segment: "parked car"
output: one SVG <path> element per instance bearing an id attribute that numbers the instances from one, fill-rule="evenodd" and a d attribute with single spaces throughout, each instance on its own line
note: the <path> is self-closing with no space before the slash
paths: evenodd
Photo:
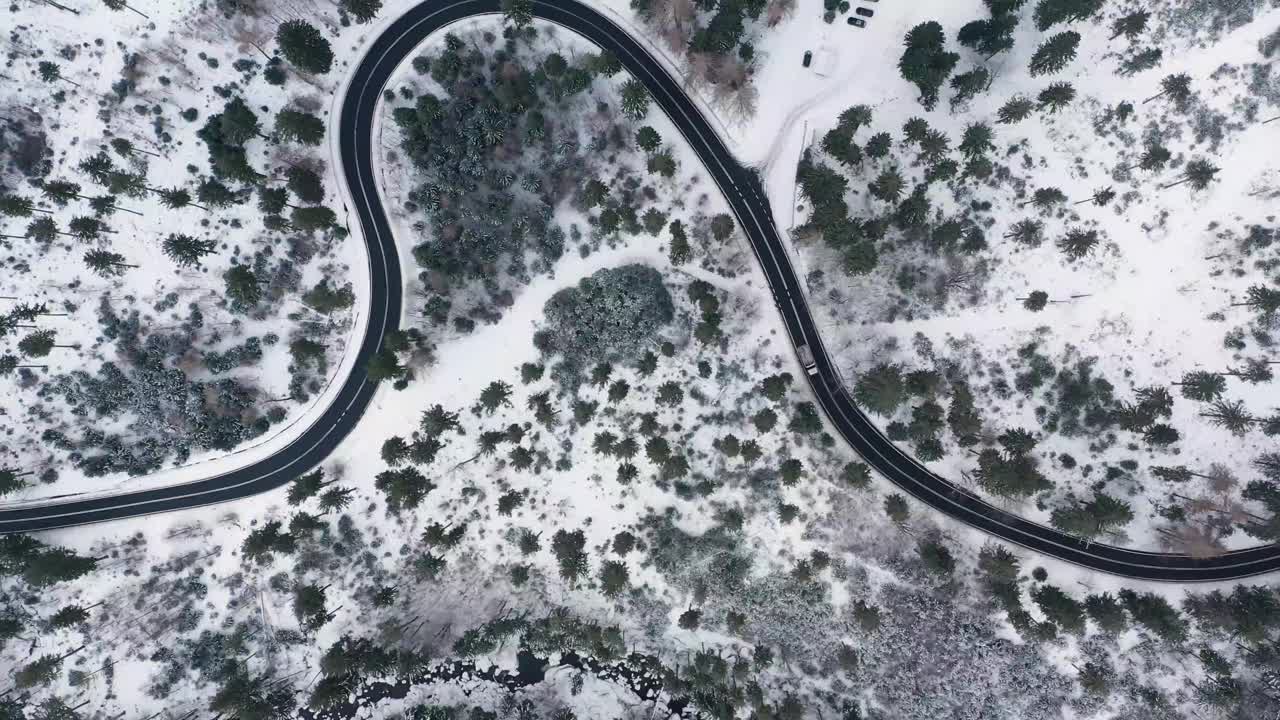
<path id="1" fill-rule="evenodd" d="M 805 51 L 802 62 L 802 67 L 806 68 L 810 67 L 812 60 L 813 55 L 812 51 Z"/>
<path id="2" fill-rule="evenodd" d="M 874 11 L 867 8 L 860 7 L 855 9 L 855 14 L 865 17 L 871 17 L 874 15 Z"/>
<path id="3" fill-rule="evenodd" d="M 857 17 L 851 16 L 847 18 L 847 22 L 849 25 L 861 28 L 866 28 L 866 21 Z"/>

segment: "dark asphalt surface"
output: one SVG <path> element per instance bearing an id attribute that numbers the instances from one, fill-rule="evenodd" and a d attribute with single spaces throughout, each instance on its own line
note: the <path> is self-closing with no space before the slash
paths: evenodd
<path id="1" fill-rule="evenodd" d="M 672 119 L 727 199 L 762 268 L 792 342 L 812 347 L 820 373 L 809 377 L 815 397 L 838 432 L 859 455 L 894 484 L 930 507 L 998 538 L 1065 561 L 1115 575 L 1161 581 L 1195 582 L 1241 578 L 1280 569 L 1280 546 L 1264 545 L 1207 558 L 1127 549 L 1080 540 L 999 509 L 934 474 L 886 439 L 851 401 L 824 349 L 757 175 L 739 165 L 681 87 L 641 45 L 601 13 L 573 0 L 534 0 L 535 15 L 572 30 L 617 55 L 629 72 L 647 85 L 657 106 Z M 398 327 L 402 301 L 401 271 L 389 223 L 381 207 L 373 170 L 372 131 L 380 93 L 394 70 L 430 33 L 465 17 L 500 11 L 497 0 L 431 0 L 413 8 L 378 37 L 356 70 L 342 105 L 340 124 L 342 165 L 370 256 L 371 303 L 368 328 L 359 345 L 355 368 L 331 405 L 295 441 L 273 456 L 251 466 L 193 483 L 111 496 L 0 510 L 0 533 L 31 532 L 202 506 L 242 498 L 279 487 L 325 460 L 358 422 L 371 401 L 376 386 L 368 382 L 363 367 L 379 345 L 384 332 Z"/>

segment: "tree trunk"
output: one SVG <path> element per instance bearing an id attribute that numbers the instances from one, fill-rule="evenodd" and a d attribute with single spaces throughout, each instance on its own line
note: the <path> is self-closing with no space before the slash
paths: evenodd
<path id="1" fill-rule="evenodd" d="M 1280 120 L 1280 116 L 1275 117 L 1262 122 L 1261 124 L 1267 124 L 1273 122 L 1277 120 Z"/>
<path id="2" fill-rule="evenodd" d="M 65 82 L 69 83 L 78 88 L 83 87 L 79 84 L 67 78 L 63 77 L 59 79 Z"/>
<path id="3" fill-rule="evenodd" d="M 1162 92 L 1143 101 L 1143 105 L 1144 104 L 1148 103 L 1165 95 L 1167 92 Z"/>
<path id="4" fill-rule="evenodd" d="M 1089 197 L 1084 200 L 1073 203 L 1075 205 L 1084 204 L 1092 201 L 1096 198 L 1093 196 Z"/>
<path id="5" fill-rule="evenodd" d="M 118 206 L 112 205 L 111 208 L 115 210 L 119 210 L 137 215 L 138 216 L 144 216 L 143 213 L 126 208 Z"/>
<path id="6" fill-rule="evenodd" d="M 1189 182 L 1190 178 L 1185 178 L 1177 182 L 1170 184 L 1161 186 L 1160 190 L 1161 189 L 1166 189 L 1180 185 Z"/>
<path id="7" fill-rule="evenodd" d="M 18 235 L 0 234 L 0 238 L 17 239 L 26 239 L 26 235 Z M 8 299 L 17 299 L 15 298 L 5 298 Z"/>
<path id="8" fill-rule="evenodd" d="M 130 5 L 126 3 L 125 6 L 128 9 L 144 18 L 149 19 L 149 16 L 143 13 Z"/>

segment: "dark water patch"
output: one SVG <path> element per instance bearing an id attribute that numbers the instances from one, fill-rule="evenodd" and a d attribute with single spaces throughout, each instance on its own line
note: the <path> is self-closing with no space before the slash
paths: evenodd
<path id="1" fill-rule="evenodd" d="M 355 717 L 361 708 L 371 707 L 385 700 L 403 700 L 416 686 L 449 683 L 464 685 L 480 682 L 494 684 L 508 691 L 515 691 L 544 682 L 550 660 L 521 649 L 517 654 L 515 671 L 492 665 L 482 668 L 472 660 L 456 660 L 440 663 L 417 675 L 390 682 L 381 680 L 363 683 L 348 700 L 321 711 L 300 708 L 298 715 L 306 720 L 345 720 Z M 618 662 L 603 662 L 571 652 L 561 655 L 554 667 L 570 667 L 593 675 L 601 680 L 624 686 L 641 700 L 658 704 L 663 694 L 663 667 L 656 657 L 635 653 Z M 662 702 L 667 711 L 666 718 L 695 718 L 697 714 L 687 698 L 667 696 Z M 463 694 L 470 695 L 472 689 L 466 688 Z"/>

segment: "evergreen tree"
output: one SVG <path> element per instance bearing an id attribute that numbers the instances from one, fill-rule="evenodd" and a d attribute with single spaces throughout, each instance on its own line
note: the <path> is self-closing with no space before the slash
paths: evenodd
<path id="1" fill-rule="evenodd" d="M 330 44 L 315 26 L 301 20 L 290 20 L 280 24 L 277 30 L 276 39 L 285 58 L 302 71 L 317 74 L 326 74 L 331 69 L 334 57 Z"/>
<path id="2" fill-rule="evenodd" d="M 937 103 L 939 90 L 952 72 L 959 59 L 959 55 L 945 51 L 945 38 L 941 24 L 931 21 L 917 25 L 908 32 L 905 38 L 905 49 L 898 66 L 903 78 L 916 85 L 920 91 L 920 103 L 930 111 Z"/>
<path id="3" fill-rule="evenodd" d="M 401 469 L 384 471 L 375 477 L 375 487 L 385 494 L 388 510 L 397 515 L 401 510 L 416 508 L 436 486 L 428 480 L 415 467 L 409 466 Z"/>
<path id="4" fill-rule="evenodd" d="M 1155 593 L 1139 593 L 1126 589 L 1119 592 L 1120 602 L 1130 614 L 1135 622 L 1144 626 L 1163 639 L 1173 644 L 1179 644 L 1186 640 L 1187 625 L 1176 609 L 1171 606 L 1163 596 Z"/>
<path id="5" fill-rule="evenodd" d="M 1208 410 L 1200 413 L 1201 417 L 1208 418 L 1212 425 L 1224 428 L 1234 435 L 1243 436 L 1250 430 L 1257 421 L 1246 408 L 1242 401 L 1228 401 L 1220 399 L 1214 401 Z"/>
<path id="6" fill-rule="evenodd" d="M 585 536 L 579 528 L 569 532 L 560 528 L 553 537 L 552 550 L 556 556 L 561 577 L 572 584 L 588 570 L 588 558 L 584 549 L 586 544 Z"/>
<path id="7" fill-rule="evenodd" d="M 1011 227 L 1009 232 L 1004 237 L 1008 239 L 1012 239 L 1024 245 L 1031 247 L 1039 246 L 1043 240 L 1043 223 L 1030 217 L 1016 223 Z"/>
<path id="8" fill-rule="evenodd" d="M 366 23 L 375 18 L 382 8 L 382 4 L 381 0 L 340 0 L 340 7 L 355 18 L 358 23 Z"/>
<path id="9" fill-rule="evenodd" d="M 1037 312 L 1043 309 L 1046 305 L 1048 301 L 1048 295 L 1046 292 L 1037 290 L 1030 293 L 1023 303 L 1024 308 L 1033 312 Z"/>
<path id="10" fill-rule="evenodd" d="M 1105 0 L 1040 0 L 1035 9 L 1034 16 L 1036 28 L 1042 32 L 1059 23 L 1085 20 L 1096 14 L 1105 5 Z"/>
<path id="11" fill-rule="evenodd" d="M 89 250 L 83 257 L 85 264 L 96 273 L 103 277 L 115 277 L 123 273 L 126 268 L 137 268 L 137 265 L 125 263 L 126 258 L 120 254 L 104 250 Z"/>
<path id="12" fill-rule="evenodd" d="M 149 19 L 149 16 L 143 13 L 130 5 L 124 0 L 103 0 L 103 4 L 109 9 L 117 12 L 126 8 L 144 18 Z"/>
<path id="13" fill-rule="evenodd" d="M 1073 228 L 1062 238 L 1058 242 L 1058 247 L 1070 260 L 1076 260 L 1088 255 L 1099 242 L 1099 233 L 1095 230 L 1086 230 L 1079 228 Z"/>
<path id="14" fill-rule="evenodd" d="M 1032 77 L 1036 77 L 1059 72 L 1067 66 L 1076 56 L 1081 36 L 1073 31 L 1067 31 L 1052 36 L 1041 45 L 1032 56 L 1030 63 L 1030 73 Z"/>
<path id="15" fill-rule="evenodd" d="M 238 312 L 246 312 L 258 304 L 262 298 L 262 293 L 256 274 L 245 265 L 235 265 L 223 274 L 225 285 L 224 293 L 230 304 L 232 310 Z"/>
<path id="16" fill-rule="evenodd" d="M 1056 508 L 1051 512 L 1050 521 L 1053 526 L 1062 531 L 1086 538 L 1092 538 L 1118 527 L 1128 524 L 1133 518 L 1132 510 L 1128 504 L 1108 495 L 1097 493 L 1092 500 L 1082 503 Z"/>
<path id="17" fill-rule="evenodd" d="M 1109 593 L 1105 592 L 1100 594 L 1087 596 L 1084 603 L 1085 609 L 1090 619 L 1094 621 L 1103 632 L 1114 635 L 1124 631 L 1127 626 L 1127 619 L 1123 607 L 1118 599 Z"/>
<path id="18" fill-rule="evenodd" d="M 887 156 L 892 147 L 892 136 L 886 132 L 881 132 L 875 134 L 870 137 L 864 147 L 864 151 L 867 156 L 873 159 L 880 159 Z"/>
<path id="19" fill-rule="evenodd" d="M 519 30 L 531 25 L 533 20 L 533 4 L 531 0 L 502 0 L 501 7 L 504 17 L 504 23 L 509 23 Z"/>
<path id="20" fill-rule="evenodd" d="M 35 210 L 33 201 L 28 198 L 11 194 L 0 194 L 0 214 L 9 217 L 30 217 Z"/>
<path id="21" fill-rule="evenodd" d="M 892 415 L 905 399 L 906 392 L 900 367 L 883 363 L 875 366 L 861 376 L 855 386 L 854 397 L 861 406 L 871 412 L 887 417 Z"/>
<path id="22" fill-rule="evenodd" d="M 1160 48 L 1150 48 L 1139 52 L 1124 61 L 1121 67 L 1120 74 L 1124 76 L 1131 76 L 1137 73 L 1153 68 L 1159 64 L 1164 54 Z"/>
<path id="23" fill-rule="evenodd" d="M 654 128 L 646 125 L 640 128 L 636 133 L 636 138 L 637 146 L 646 152 L 650 153 L 656 151 L 661 145 L 661 137 Z"/>
<path id="24" fill-rule="evenodd" d="M 1221 169 L 1204 159 L 1193 159 L 1187 163 L 1182 179 L 1176 182 L 1161 187 L 1165 189 L 1189 182 L 1194 190 L 1204 190 L 1215 178 Z"/>
<path id="25" fill-rule="evenodd" d="M 1141 34 L 1146 27 L 1150 17 L 1150 12 L 1144 11 L 1135 11 L 1119 17 L 1113 22 L 1111 27 L 1113 40 L 1122 35 L 1131 41 Z"/>
<path id="26" fill-rule="evenodd" d="M 993 139 L 994 135 L 992 129 L 987 123 L 970 123 L 965 130 L 960 144 L 958 148 L 962 154 L 969 158 L 984 155 L 994 149 Z"/>
<path id="27" fill-rule="evenodd" d="M 614 560 L 606 560 L 601 564 L 600 575 L 601 592 L 607 597 L 616 597 L 626 590 L 629 584 L 629 573 L 626 563 Z"/>
<path id="28" fill-rule="evenodd" d="M 621 89 L 621 108 L 625 116 L 634 121 L 641 120 L 647 115 L 650 101 L 650 97 L 648 91 L 640 81 L 634 78 L 630 78 L 623 85 Z M 518 2 L 524 0 L 514 0 Z"/>
<path id="29" fill-rule="evenodd" d="M 1181 381 L 1173 384 L 1180 386 L 1182 396 L 1189 399 L 1205 402 L 1211 402 L 1217 400 L 1226 389 L 1226 381 L 1220 374 L 1203 371 L 1191 371 L 1183 375 Z"/>
<path id="30" fill-rule="evenodd" d="M 305 584 L 296 586 L 294 593 L 293 608 L 295 614 L 304 630 L 314 632 L 324 625 L 329 620 L 326 604 L 326 588 L 312 584 Z"/>
<path id="31" fill-rule="evenodd" d="M 1069 104 L 1075 99 L 1076 91 L 1070 83 L 1063 82 L 1049 84 L 1038 96 L 1038 106 L 1041 111 L 1047 111 L 1052 114 Z"/>
<path id="32" fill-rule="evenodd" d="M 54 345 L 54 332 L 50 330 L 35 330 L 18 342 L 18 349 L 26 357 L 41 358 L 47 356 L 55 347 L 70 347 L 65 345 Z"/>
<path id="33" fill-rule="evenodd" d="M 1005 103 L 999 110 L 997 114 L 997 122 L 1004 124 L 1011 124 L 1019 122 L 1028 117 L 1036 106 L 1031 99 L 1020 96 L 1015 96 Z"/>
<path id="34" fill-rule="evenodd" d="M 1050 187 L 1035 190 L 1031 200 L 1025 201 L 1020 205 L 1034 204 L 1040 210 L 1047 210 L 1056 205 L 1064 203 L 1067 199 L 1066 195 L 1058 188 Z"/>
<path id="35" fill-rule="evenodd" d="M 321 119 L 307 112 L 283 109 L 275 117 L 275 133 L 284 139 L 310 146 L 318 146 L 322 143 L 325 133 L 325 125 Z"/>
<path id="36" fill-rule="evenodd" d="M 200 239 L 183 234 L 171 233 L 163 242 L 163 250 L 166 256 L 182 267 L 188 267 L 199 264 L 201 258 L 214 252 L 216 248 L 216 242 L 212 240 Z"/>
<path id="37" fill-rule="evenodd" d="M 30 556 L 22 572 L 24 580 L 30 585 L 36 588 L 44 588 L 57 583 L 76 579 L 94 570 L 100 558 L 82 557 L 64 548 L 56 547 L 43 550 Z"/>
<path id="38" fill-rule="evenodd" d="M 1232 303 L 1232 307 L 1249 307 L 1259 312 L 1265 317 L 1272 317 L 1280 308 L 1280 289 L 1273 288 L 1261 285 L 1251 285 L 1246 292 L 1246 302 Z"/>
<path id="39" fill-rule="evenodd" d="M 318 468 L 308 473 L 305 473 L 295 478 L 290 485 L 287 495 L 288 504 L 295 506 L 314 496 L 333 481 L 325 482 L 323 469 Z"/>
<path id="40" fill-rule="evenodd" d="M 884 503 L 884 507 L 886 514 L 894 523 L 901 524 L 905 523 L 909 516 L 909 509 L 906 498 L 899 494 L 895 493 L 886 496 Z"/>
<path id="41" fill-rule="evenodd" d="M 189 205 L 203 210 L 208 211 L 207 207 L 193 203 L 191 193 L 183 188 L 178 187 L 156 190 L 159 196 L 163 205 L 167 208 L 172 209 L 181 209 Z"/>
<path id="42" fill-rule="evenodd" d="M 956 38 L 960 44 L 984 55 L 988 60 L 996 54 L 1012 49 L 1014 43 L 1013 32 L 1016 28 L 1017 18 L 1010 13 L 993 13 L 990 19 L 973 21 L 961 27 Z"/>
<path id="43" fill-rule="evenodd" d="M 870 193 L 878 199 L 888 203 L 895 203 L 900 199 L 905 187 L 905 181 L 898 169 L 894 167 L 890 167 L 883 170 L 869 186 Z"/>
<path id="44" fill-rule="evenodd" d="M 1085 613 L 1083 605 L 1057 587 L 1046 584 L 1034 589 L 1031 593 L 1032 598 L 1049 620 L 1057 624 L 1061 629 L 1074 634 L 1082 634 L 1085 629 Z"/>
<path id="45" fill-rule="evenodd" d="M 49 622 L 50 626 L 54 628 L 67 628 L 82 624 L 88 619 L 90 615 L 88 610 L 78 605 L 69 605 L 61 608 L 50 617 Z"/>
<path id="46" fill-rule="evenodd" d="M 65 81 L 77 87 L 81 85 L 61 76 L 61 67 L 52 61 L 40 61 L 38 64 L 38 74 L 43 81 L 48 83 L 60 81 Z"/>
<path id="47" fill-rule="evenodd" d="M 45 197 L 60 207 L 64 207 L 72 200 L 83 197 L 80 193 L 81 189 L 81 185 L 68 181 L 46 181 L 41 187 L 42 192 Z"/>
<path id="48" fill-rule="evenodd" d="M 1143 101 L 1145 104 L 1162 97 L 1167 97 L 1173 100 L 1179 108 L 1183 108 L 1191 94 L 1191 77 L 1184 73 L 1167 75 L 1161 82 L 1162 92 Z"/>

